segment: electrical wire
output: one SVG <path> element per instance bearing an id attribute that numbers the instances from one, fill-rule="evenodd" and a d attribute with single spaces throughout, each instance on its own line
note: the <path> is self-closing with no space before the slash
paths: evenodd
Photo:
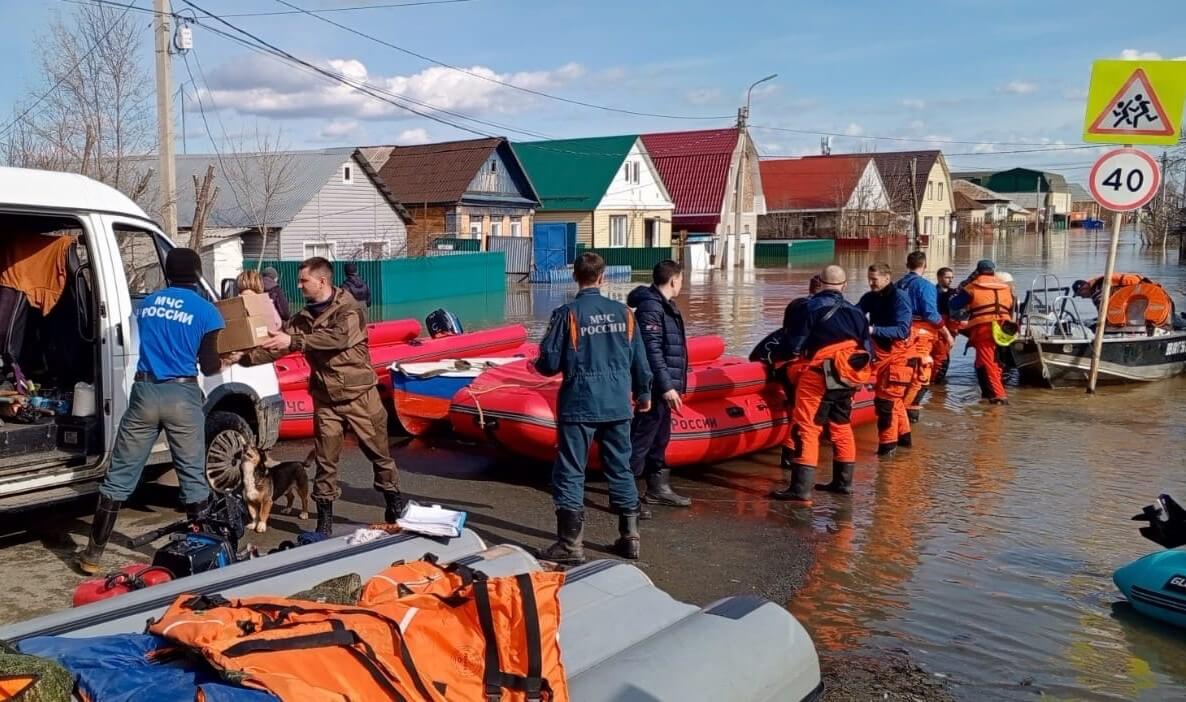
<path id="1" fill-rule="evenodd" d="M 45 100 L 64 83 L 66 79 L 78 69 L 99 47 L 125 18 L 130 9 L 142 9 L 137 7 L 133 3 L 125 7 L 123 12 L 119 15 L 87 51 L 66 71 L 62 75 L 46 92 L 41 95 L 19 115 L 0 128 L 0 136 L 7 134 L 11 129 Z"/>
<path id="2" fill-rule="evenodd" d="M 472 2 L 475 0 L 422 0 L 413 2 L 390 3 L 341 7 L 333 7 L 316 10 L 318 12 L 347 12 L 364 10 L 381 9 L 464 3 Z M 222 15 L 224 17 L 259 17 L 300 14 L 300 11 L 261 11 L 259 12 L 248 12 Z"/>
<path id="3" fill-rule="evenodd" d="M 914 143 L 929 143 L 975 145 L 1010 146 L 1050 146 L 1046 142 L 1024 142 L 973 140 L 964 140 L 933 138 L 920 138 L 877 135 L 854 135 L 836 132 L 757 125 L 750 124 L 748 128 L 814 136 L 828 136 L 853 139 L 881 140 Z"/>

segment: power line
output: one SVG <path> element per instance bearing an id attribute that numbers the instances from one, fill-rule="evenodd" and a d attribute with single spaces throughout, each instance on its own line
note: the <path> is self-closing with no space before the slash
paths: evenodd
<path id="1" fill-rule="evenodd" d="M 26 109 L 2 128 L 0 128 L 0 136 L 8 133 L 11 129 L 62 85 L 70 75 L 74 73 L 100 46 L 123 20 L 131 9 L 141 9 L 132 4 L 125 7 L 124 12 L 120 14 L 86 52 L 66 71 L 62 75 L 46 92 L 42 94 Z"/>
<path id="2" fill-rule="evenodd" d="M 601 105 L 564 97 L 525 87 L 472 71 L 411 50 L 321 16 L 319 11 L 313 11 L 302 8 L 285 0 L 276 0 L 281 4 L 358 36 L 421 60 L 489 82 L 529 94 L 557 101 L 600 110 L 636 116 L 681 120 L 719 120 L 732 119 L 732 116 L 691 116 L 644 112 Z"/>
<path id="3" fill-rule="evenodd" d="M 363 10 L 383 9 L 422 6 L 452 4 L 473 2 L 475 0 L 422 0 L 417 2 L 391 3 L 319 9 L 317 12 L 347 12 Z M 257 17 L 301 14 L 302 10 L 294 10 L 290 11 L 268 11 L 239 13 L 222 15 L 224 17 Z"/>
<path id="4" fill-rule="evenodd" d="M 1050 146 L 1047 142 L 1013 142 L 1001 141 L 997 142 L 982 140 L 963 140 L 932 138 L 920 138 L 874 135 L 855 135 L 835 132 L 756 125 L 749 125 L 750 129 L 755 129 L 790 133 L 814 136 L 828 136 L 853 139 L 863 139 L 918 143 L 933 143 L 973 145 L 1012 146 Z"/>

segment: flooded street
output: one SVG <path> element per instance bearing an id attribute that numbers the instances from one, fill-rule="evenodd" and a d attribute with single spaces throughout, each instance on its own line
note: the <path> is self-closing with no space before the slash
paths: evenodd
<path id="1" fill-rule="evenodd" d="M 877 442 L 870 426 L 858 430 L 859 459 L 853 500 L 818 497 L 809 519 L 779 504 L 772 510 L 763 493 L 779 478 L 776 455 L 768 454 L 711 468 L 679 486 L 696 498 L 698 478 L 719 486 L 722 477 L 737 488 L 732 509 L 737 520 L 780 520 L 816 545 L 806 583 L 787 602 L 824 651 L 847 651 L 865 647 L 904 648 L 927 669 L 956 681 L 956 694 L 969 699 L 1014 699 L 1043 694 L 1056 699 L 1164 699 L 1182 696 L 1186 680 L 1186 643 L 1178 631 L 1157 625 L 1131 612 L 1110 580 L 1113 569 L 1158 547 L 1140 537 L 1130 517 L 1161 492 L 1186 495 L 1183 455 L 1186 451 L 1186 377 L 1148 386 L 1104 387 L 1094 398 L 1077 389 L 1010 388 L 1012 404 L 1006 408 L 980 404 L 970 353 L 964 356 L 958 344 L 947 384 L 936 388 L 924 410 L 913 449 L 884 462 L 872 455 Z M 785 302 L 802 293 L 817 264 L 784 269 L 759 269 L 751 273 L 692 275 L 681 303 L 692 334 L 722 334 L 732 353 L 743 354 L 780 321 Z M 1107 251 L 1106 235 L 1079 232 L 929 247 L 930 273 L 947 264 L 961 280 L 980 258 L 991 258 L 1016 278 L 1019 294 L 1043 271 L 1058 275 L 1064 283 L 1101 274 Z M 1117 271 L 1138 271 L 1162 282 L 1182 307 L 1186 301 L 1186 268 L 1178 267 L 1176 251 L 1142 250 L 1129 234 L 1121 242 Z M 537 286 L 508 293 L 508 318 L 525 322 L 538 336 L 550 310 L 571 292 Z M 886 259 L 900 275 L 906 250 L 871 252 L 839 252 L 838 261 L 848 269 L 851 300 L 865 290 L 865 266 Z M 632 285 L 614 284 L 608 293 L 622 300 Z"/>

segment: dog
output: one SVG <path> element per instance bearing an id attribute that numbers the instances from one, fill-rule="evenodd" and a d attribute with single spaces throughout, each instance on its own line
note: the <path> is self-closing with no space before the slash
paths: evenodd
<path id="1" fill-rule="evenodd" d="M 304 461 L 288 461 L 269 464 L 266 454 L 262 449 L 252 446 L 245 449 L 241 466 L 244 486 L 244 495 L 252 522 L 247 528 L 258 533 L 265 533 L 274 502 L 283 497 L 287 497 L 287 508 L 291 511 L 298 495 L 301 499 L 302 507 L 299 519 L 309 519 L 310 489 L 309 467 L 314 463 L 315 452 L 311 452 Z"/>

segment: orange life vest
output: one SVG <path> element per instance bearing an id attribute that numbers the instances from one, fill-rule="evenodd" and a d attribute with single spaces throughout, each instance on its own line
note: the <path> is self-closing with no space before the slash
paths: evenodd
<path id="1" fill-rule="evenodd" d="M 1171 323 L 1174 307 L 1172 299 L 1162 286 L 1156 283 L 1147 281 L 1127 285 L 1118 289 L 1113 288 L 1109 297 L 1106 315 L 1106 325 L 1113 327 L 1126 327 L 1152 325 L 1156 327 L 1165 327 Z"/>
<path id="2" fill-rule="evenodd" d="M 1147 278 L 1138 274 L 1128 273 L 1114 273 L 1111 277 L 1111 287 L 1114 288 L 1132 286 L 1145 282 L 1149 282 Z M 1103 276 L 1099 276 L 1088 281 L 1090 288 L 1094 290 L 1102 287 Z"/>
<path id="3" fill-rule="evenodd" d="M 281 598 L 258 597 L 229 601 L 217 595 L 181 595 L 148 631 L 186 646 L 242 684 L 270 692 L 286 702 L 360 702 L 379 699 L 407 702 L 444 702 L 448 700 L 478 700 L 520 702 L 569 700 L 557 636 L 559 625 L 559 593 L 564 574 L 539 572 L 490 580 L 476 571 L 471 582 L 446 595 L 431 591 L 413 594 L 372 606 L 331 605 Z"/>
<path id="4" fill-rule="evenodd" d="M 454 563 L 442 566 L 434 554 L 427 553 L 420 560 L 409 562 L 401 561 L 378 573 L 365 583 L 358 604 L 365 606 L 387 604 L 407 595 L 429 593 L 445 596 L 473 582 L 474 572 L 466 566 Z"/>
<path id="5" fill-rule="evenodd" d="M 967 306 L 969 317 L 964 327 L 968 328 L 997 321 L 1004 321 L 1012 318 L 1014 299 L 1011 289 L 1008 284 L 997 279 L 995 275 L 980 275 L 964 286 L 964 290 L 969 294 L 970 300 Z"/>

